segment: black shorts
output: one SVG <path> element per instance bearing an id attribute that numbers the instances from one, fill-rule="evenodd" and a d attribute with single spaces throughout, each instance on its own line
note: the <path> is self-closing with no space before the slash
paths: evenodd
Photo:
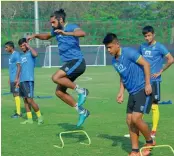
<path id="1" fill-rule="evenodd" d="M 137 112 L 141 113 L 145 114 L 144 113 L 148 114 L 150 112 L 151 108 L 154 98 L 154 94 L 152 91 L 152 94 L 148 96 L 146 94 L 144 89 L 141 90 L 137 93 L 133 95 L 129 95 L 129 97 L 127 107 L 127 113 Z M 155 90 L 153 89 L 154 87 L 152 86 L 152 90 Z"/>
<path id="2" fill-rule="evenodd" d="M 60 69 L 64 71 L 65 72 L 66 72 L 68 78 L 72 81 L 73 81 L 78 77 L 85 72 L 86 66 L 85 60 L 83 58 L 81 59 L 75 59 L 64 63 L 64 64 Z"/>
<path id="3" fill-rule="evenodd" d="M 24 98 L 34 98 L 34 81 L 23 81 L 25 82 L 20 82 L 19 89 L 19 95 Z"/>
<path id="4" fill-rule="evenodd" d="M 159 104 L 158 103 L 160 100 L 160 81 L 155 81 L 154 83 L 153 81 L 154 91 L 154 99 L 153 103 L 155 104 Z"/>
<path id="5" fill-rule="evenodd" d="M 10 92 L 14 94 L 17 93 L 19 93 L 19 88 L 16 88 L 15 83 L 14 82 L 10 82 Z"/>

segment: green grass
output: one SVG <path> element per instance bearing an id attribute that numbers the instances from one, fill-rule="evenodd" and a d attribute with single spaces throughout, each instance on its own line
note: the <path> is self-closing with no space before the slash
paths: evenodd
<path id="1" fill-rule="evenodd" d="M 130 140 L 122 136 L 128 132 L 128 130 L 125 121 L 126 116 L 127 92 L 125 95 L 125 99 L 124 104 L 121 105 L 117 104 L 115 100 L 116 94 L 119 88 L 119 77 L 111 66 L 105 67 L 89 67 L 83 76 L 76 81 L 80 86 L 88 88 L 90 92 L 89 97 L 84 106 L 90 110 L 91 114 L 83 126 L 82 129 L 88 133 L 93 143 L 89 146 L 82 145 L 78 143 L 82 141 L 87 141 L 83 135 L 80 134 L 64 135 L 65 149 L 58 149 L 53 147 L 54 144 L 60 145 L 58 134 L 63 131 L 67 131 L 76 129 L 76 125 L 78 118 L 78 116 L 75 110 L 65 104 L 54 95 L 54 93 L 56 86 L 51 80 L 51 76 L 58 68 L 45 69 L 41 68 L 36 68 L 35 73 L 35 95 L 39 96 L 50 95 L 55 96 L 51 99 L 36 99 L 44 116 L 45 121 L 44 125 L 38 126 L 36 121 L 33 125 L 20 125 L 19 123 L 25 119 L 11 119 L 10 117 L 14 111 L 15 107 L 14 100 L 12 95 L 2 95 L 2 140 L 1 144 L 2 148 L 2 156 L 29 156 L 33 155 L 40 156 L 113 156 L 127 156 L 127 154 L 131 149 Z M 173 135 L 174 131 L 174 104 L 172 105 L 160 105 L 161 120 L 160 121 L 156 140 L 158 144 L 168 144 L 174 147 L 174 139 Z M 173 66 L 163 74 L 163 82 L 161 88 L 162 100 L 167 100 L 171 99 L 174 103 L 174 66 Z M 9 92 L 8 79 L 8 70 L 2 70 L 2 93 Z M 153 151 L 153 156 L 169 156 L 173 154 L 169 151 L 161 149 Z M 145 116 L 145 120 L 151 125 L 151 114 Z M 141 147 L 144 143 L 144 140 L 141 136 L 140 141 Z M 75 98 L 77 94 L 70 90 L 69 91 Z M 87 77 L 93 78 L 92 80 L 84 81 Z M 23 107 L 23 101 L 22 103 L 22 109 Z"/>

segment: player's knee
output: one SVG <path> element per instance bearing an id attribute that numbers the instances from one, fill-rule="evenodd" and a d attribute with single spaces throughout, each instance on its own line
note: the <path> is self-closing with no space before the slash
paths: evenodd
<path id="1" fill-rule="evenodd" d="M 59 80 L 57 76 L 55 75 L 52 76 L 52 80 L 54 83 L 58 83 Z"/>
<path id="2" fill-rule="evenodd" d="M 127 125 L 130 126 L 131 124 L 131 118 L 127 118 L 126 121 Z"/>
<path id="3" fill-rule="evenodd" d="M 141 119 L 142 121 L 142 117 L 138 115 L 132 115 L 132 121 L 131 119 L 132 123 L 137 124 Z"/>
<path id="4" fill-rule="evenodd" d="M 33 103 L 33 99 L 29 98 L 27 98 L 27 103 L 32 104 Z"/>

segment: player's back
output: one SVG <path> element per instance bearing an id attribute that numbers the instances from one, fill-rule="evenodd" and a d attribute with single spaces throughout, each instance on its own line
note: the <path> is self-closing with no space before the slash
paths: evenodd
<path id="1" fill-rule="evenodd" d="M 115 59 L 115 57 L 113 58 L 112 63 L 118 73 L 119 73 L 123 83 L 125 87 L 128 91 L 130 94 L 134 94 L 138 92 L 140 90 L 144 88 L 145 82 L 144 76 L 144 72 L 142 67 L 136 63 L 141 56 L 138 52 L 138 51 L 132 48 L 128 47 L 123 47 L 125 48 L 121 48 L 121 56 L 120 54 L 119 58 Z"/>
<path id="2" fill-rule="evenodd" d="M 53 28 L 51 33 L 54 37 L 55 35 L 58 42 L 58 46 L 59 54 L 61 58 L 62 61 L 64 62 L 69 61 L 73 59 L 79 59 L 83 57 L 82 53 L 80 49 L 79 42 L 79 37 L 72 36 L 68 36 L 55 33 L 54 34 L 54 30 Z M 77 29 L 81 29 L 75 24 L 65 24 L 63 31 L 68 32 L 72 32 L 76 30 Z"/>
<path id="3" fill-rule="evenodd" d="M 9 60 L 9 72 L 10 82 L 14 82 L 16 77 L 17 69 L 17 63 L 20 63 L 20 53 L 16 51 L 14 51 L 11 55 L 10 53 Z"/>
<path id="4" fill-rule="evenodd" d="M 35 57 L 32 56 L 31 51 L 28 51 L 22 55 L 21 56 L 21 71 L 20 78 L 20 82 L 29 81 L 34 81 L 34 73 L 35 61 Z"/>

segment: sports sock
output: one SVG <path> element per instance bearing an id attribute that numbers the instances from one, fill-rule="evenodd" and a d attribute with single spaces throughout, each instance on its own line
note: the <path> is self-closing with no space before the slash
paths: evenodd
<path id="1" fill-rule="evenodd" d="M 152 120 L 153 122 L 152 131 L 156 131 L 157 129 L 158 124 L 159 120 L 159 114 L 160 116 L 159 110 L 159 106 L 157 104 L 153 104 L 152 107 Z"/>
<path id="2" fill-rule="evenodd" d="M 20 116 L 21 112 L 20 103 L 20 98 L 21 97 L 17 96 L 15 98 L 16 108 L 17 115 L 18 113 Z"/>

